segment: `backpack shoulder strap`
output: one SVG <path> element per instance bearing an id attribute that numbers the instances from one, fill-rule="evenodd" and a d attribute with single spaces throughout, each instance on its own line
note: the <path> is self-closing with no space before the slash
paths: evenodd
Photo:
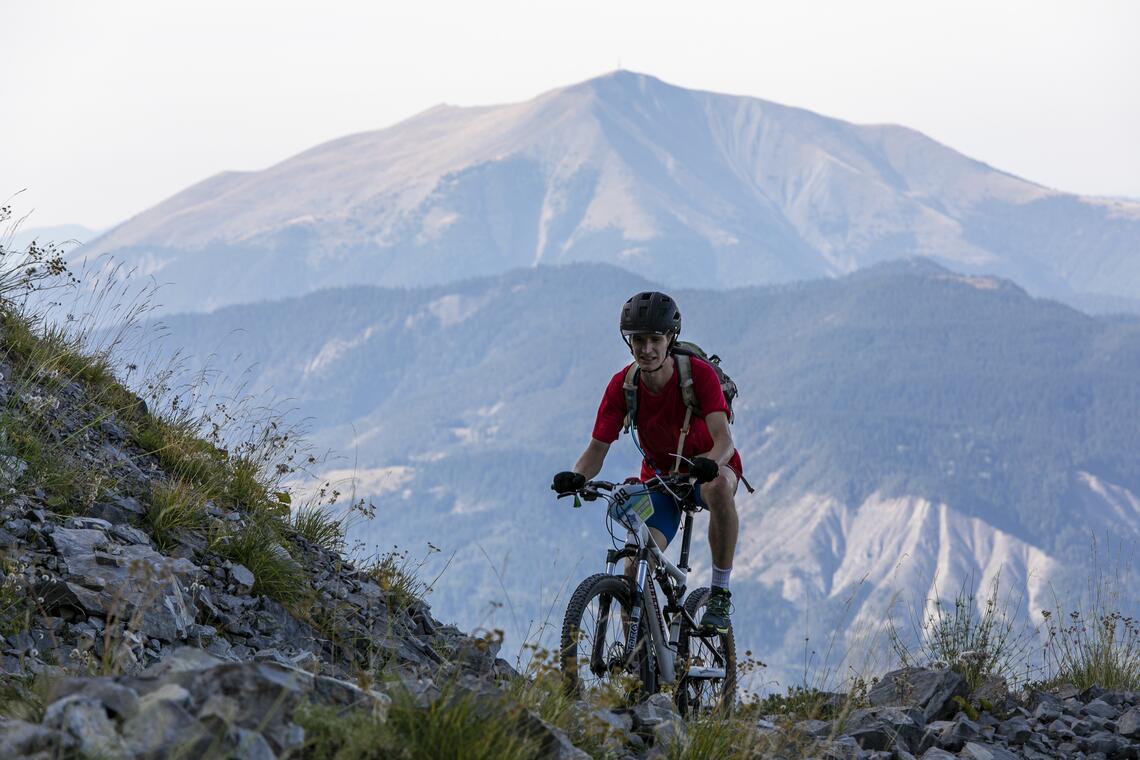
<path id="1" fill-rule="evenodd" d="M 674 356 L 683 400 L 686 408 L 684 420 L 679 436 L 677 451 L 672 470 L 673 475 L 679 471 L 684 451 L 684 442 L 689 432 L 691 419 L 695 410 L 699 412 L 692 377 L 690 356 L 686 353 L 675 353 Z"/>
<path id="2" fill-rule="evenodd" d="M 629 433 L 630 429 L 636 427 L 636 418 L 639 375 L 639 368 L 636 362 L 630 365 L 626 372 L 623 384 L 623 391 L 626 403 L 627 411 L 623 426 L 624 432 Z"/>
<path id="3" fill-rule="evenodd" d="M 676 353 L 674 356 L 679 377 L 680 387 L 685 406 L 691 412 L 699 414 L 700 410 L 693 383 L 691 363 L 691 356 L 685 353 Z"/>

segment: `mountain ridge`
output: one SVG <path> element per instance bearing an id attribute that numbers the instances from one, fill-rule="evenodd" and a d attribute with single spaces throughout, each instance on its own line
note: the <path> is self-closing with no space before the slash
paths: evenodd
<path id="1" fill-rule="evenodd" d="M 435 107 L 388 128 L 349 135 L 309 149 L 258 172 L 217 174 L 111 230 L 80 252 L 88 257 L 111 253 L 192 291 L 212 293 L 206 304 L 179 294 L 170 310 L 198 309 L 341 284 L 422 285 L 502 272 L 516 267 L 595 261 L 616 264 L 666 284 L 711 287 L 766 283 L 844 274 L 872 263 L 912 255 L 933 257 L 960 270 L 1009 276 L 1037 293 L 1063 297 L 1084 293 L 1140 298 L 1140 272 L 1129 253 L 1140 238 L 1140 205 L 1063 194 L 994 169 L 904 126 L 855 124 L 759 99 L 685 90 L 643 74 L 617 72 L 516 103 L 468 108 Z"/>

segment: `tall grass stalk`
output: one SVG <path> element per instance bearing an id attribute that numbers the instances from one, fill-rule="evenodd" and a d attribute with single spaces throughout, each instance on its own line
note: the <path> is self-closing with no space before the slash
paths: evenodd
<path id="1" fill-rule="evenodd" d="M 1043 652 L 1049 683 L 1070 683 L 1082 689 L 1095 685 L 1108 689 L 1140 690 L 1140 621 L 1127 612 L 1136 608 L 1136 595 L 1126 593 L 1134 587 L 1130 574 L 1131 566 L 1122 560 L 1126 555 L 1123 546 L 1117 548 L 1115 562 L 1107 572 L 1098 545 L 1093 541 L 1089 578 L 1083 598 L 1078 600 L 1074 609 L 1065 610 L 1053 590 L 1053 610 L 1042 610 L 1045 632 Z"/>
<path id="2" fill-rule="evenodd" d="M 893 651 L 904 667 L 945 666 L 963 675 L 972 690 L 989 678 L 1000 677 L 1011 683 L 1025 680 L 1028 673 L 1030 652 L 1034 641 L 1032 633 L 1020 622 L 1023 598 L 1010 590 L 1002 594 L 1000 572 L 992 579 L 986 596 L 980 599 L 972 590 L 972 577 L 964 579 L 955 597 L 949 603 L 939 596 L 937 582 L 933 585 L 934 597 L 923 600 L 911 616 L 912 637 L 906 637 L 899 631 L 892 616 L 889 621 L 889 636 Z"/>

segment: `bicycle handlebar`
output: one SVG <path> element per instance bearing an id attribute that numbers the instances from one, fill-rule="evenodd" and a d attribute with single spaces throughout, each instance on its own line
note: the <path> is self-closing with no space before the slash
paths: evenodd
<path id="1" fill-rule="evenodd" d="M 619 485 L 611 482 L 598 480 L 600 481 L 588 481 L 579 490 L 558 494 L 558 498 L 577 495 L 586 501 L 592 501 L 608 496 L 602 491 L 611 492 Z M 642 484 L 649 491 L 692 486 L 693 480 L 689 475 L 675 474 L 658 476 Z"/>

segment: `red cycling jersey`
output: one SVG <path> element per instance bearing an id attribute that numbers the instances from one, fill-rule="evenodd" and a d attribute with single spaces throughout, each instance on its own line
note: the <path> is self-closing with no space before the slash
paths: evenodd
<path id="1" fill-rule="evenodd" d="M 686 409 L 680 389 L 679 372 L 674 367 L 674 375 L 658 395 L 647 390 L 643 380 L 639 381 L 637 408 L 637 434 L 647 460 L 643 460 L 641 476 L 643 481 L 654 477 L 654 466 L 663 473 L 671 472 Z M 693 413 L 683 453 L 687 458 L 707 453 L 714 445 L 703 416 L 718 411 L 728 413 L 729 409 L 715 371 L 708 363 L 696 357 L 691 357 L 693 386 L 702 414 Z M 623 386 L 628 365 L 612 377 L 599 407 L 592 437 L 602 442 L 611 444 L 619 437 L 627 410 Z M 740 477 L 742 473 L 742 464 L 739 452 L 735 450 L 727 465 Z M 681 472 L 688 469 L 682 464 Z"/>

